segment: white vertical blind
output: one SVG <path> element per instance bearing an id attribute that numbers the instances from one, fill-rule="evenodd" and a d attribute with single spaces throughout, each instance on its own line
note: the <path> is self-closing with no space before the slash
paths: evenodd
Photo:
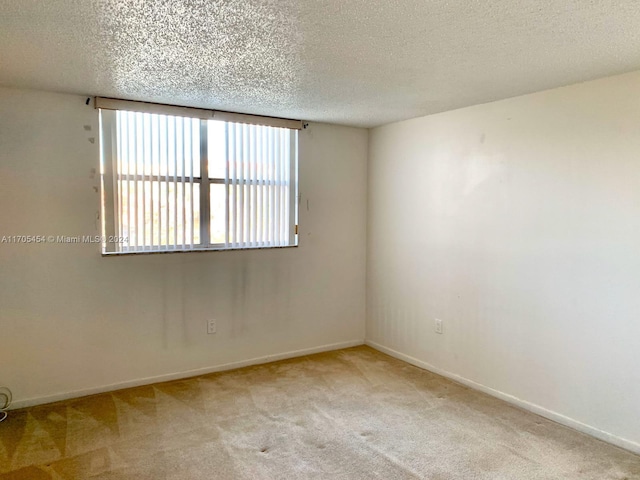
<path id="1" fill-rule="evenodd" d="M 294 232 L 297 210 L 295 199 L 297 183 L 297 130 L 138 112 L 101 110 L 103 153 L 103 192 L 105 214 L 104 233 L 117 239 L 103 244 L 105 253 L 130 253 L 150 251 L 180 251 L 198 249 L 222 249 L 290 246 L 298 243 Z"/>
<path id="2" fill-rule="evenodd" d="M 123 242 L 113 242 L 112 250 L 122 252 L 176 250 L 193 249 L 199 242 L 199 232 L 194 229 L 195 218 L 199 216 L 198 202 L 194 202 L 194 166 L 200 163 L 199 149 L 193 147 L 199 145 L 199 120 L 181 117 L 173 117 L 152 114 L 117 111 L 114 118 L 117 135 L 115 154 L 113 159 L 115 224 L 114 235 L 122 238 Z"/>
<path id="3" fill-rule="evenodd" d="M 229 123 L 225 129 L 227 146 L 229 146 L 227 176 L 224 183 L 228 186 L 230 199 L 226 215 L 229 219 L 230 245 L 234 248 L 285 246 L 289 244 L 289 232 L 292 221 L 290 213 L 290 196 L 295 194 L 292 189 L 290 170 L 292 151 L 290 147 L 292 136 L 298 134 L 289 129 Z"/>

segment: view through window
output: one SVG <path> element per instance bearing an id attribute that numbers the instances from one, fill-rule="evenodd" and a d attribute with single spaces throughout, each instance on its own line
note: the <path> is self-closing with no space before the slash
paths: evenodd
<path id="1" fill-rule="evenodd" d="M 297 130 L 267 126 L 118 110 L 100 110 L 101 132 L 104 253 L 124 253 L 297 246 Z"/>

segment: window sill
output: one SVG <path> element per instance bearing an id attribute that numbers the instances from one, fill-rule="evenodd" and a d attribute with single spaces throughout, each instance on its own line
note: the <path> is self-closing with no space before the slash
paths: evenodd
<path id="1" fill-rule="evenodd" d="M 102 257 L 113 257 L 138 255 L 161 254 L 175 254 L 213 252 L 229 252 L 236 251 L 259 250 L 265 250 L 282 249 L 297 248 L 299 245 L 289 245 L 285 246 L 267 246 L 249 247 L 227 248 L 197 248 L 186 250 L 150 250 L 121 252 L 102 252 Z"/>

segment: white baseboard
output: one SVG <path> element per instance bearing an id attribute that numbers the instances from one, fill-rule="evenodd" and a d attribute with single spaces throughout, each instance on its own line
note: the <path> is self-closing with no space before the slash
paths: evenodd
<path id="1" fill-rule="evenodd" d="M 601 430 L 540 406 L 486 386 L 440 368 L 367 339 L 364 343 L 377 350 L 416 366 L 448 378 L 459 383 L 497 398 L 516 406 L 566 426 L 637 454 L 640 454 L 640 444 L 617 436 Z"/>
<path id="2" fill-rule="evenodd" d="M 11 410 L 96 394 L 155 383 L 175 380 L 224 371 L 255 365 L 263 364 L 281 360 L 346 348 L 363 345 L 363 339 L 343 342 L 264 356 L 241 361 L 234 362 L 208 367 L 144 378 L 84 389 L 14 401 L 11 406 Z"/>

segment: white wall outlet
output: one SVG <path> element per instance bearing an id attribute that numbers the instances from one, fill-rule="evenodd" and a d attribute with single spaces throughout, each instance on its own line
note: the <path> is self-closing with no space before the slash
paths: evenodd
<path id="1" fill-rule="evenodd" d="M 210 319 L 212 320 L 208 320 L 207 325 L 207 333 L 210 334 L 215 334 L 217 330 L 216 320 L 214 319 Z"/>
<path id="2" fill-rule="evenodd" d="M 443 321 L 440 319 L 435 319 L 435 332 L 438 334 L 443 334 Z"/>

